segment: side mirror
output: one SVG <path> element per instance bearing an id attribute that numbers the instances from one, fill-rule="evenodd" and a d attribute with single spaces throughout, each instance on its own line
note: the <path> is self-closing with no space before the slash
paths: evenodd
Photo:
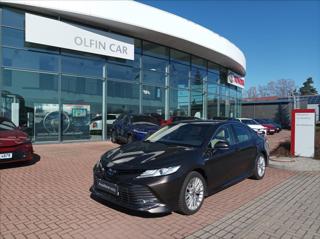
<path id="1" fill-rule="evenodd" d="M 229 147 L 229 143 L 226 141 L 219 141 L 214 145 L 214 149 L 228 149 Z"/>

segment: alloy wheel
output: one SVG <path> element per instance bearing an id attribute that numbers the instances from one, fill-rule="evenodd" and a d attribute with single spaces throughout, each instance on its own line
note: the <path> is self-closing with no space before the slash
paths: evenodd
<path id="1" fill-rule="evenodd" d="M 198 209 L 202 202 L 204 198 L 204 187 L 203 183 L 201 179 L 197 177 L 192 177 L 194 178 L 191 178 L 186 188 L 185 193 L 185 201 L 186 205 L 189 210 L 194 211 Z"/>
<path id="2" fill-rule="evenodd" d="M 259 156 L 257 164 L 257 172 L 260 178 L 261 177 L 264 175 L 266 167 L 265 162 L 265 160 L 263 156 Z"/>

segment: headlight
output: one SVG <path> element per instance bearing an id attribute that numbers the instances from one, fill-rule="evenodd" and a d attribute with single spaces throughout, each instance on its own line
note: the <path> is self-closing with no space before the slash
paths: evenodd
<path id="1" fill-rule="evenodd" d="M 180 167 L 181 166 L 173 166 L 175 167 L 161 168 L 162 169 L 147 170 L 144 172 L 139 176 L 137 178 L 155 177 L 159 176 L 163 176 L 175 173 Z"/>

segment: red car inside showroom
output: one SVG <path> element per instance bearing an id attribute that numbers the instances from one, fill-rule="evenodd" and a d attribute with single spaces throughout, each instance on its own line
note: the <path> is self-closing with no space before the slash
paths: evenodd
<path id="1" fill-rule="evenodd" d="M 16 127 L 14 123 L 6 118 L 0 117 L 0 163 L 16 162 L 21 161 L 31 161 L 33 158 L 33 149 L 31 141 L 26 133 L 21 130 L 20 128 Z"/>

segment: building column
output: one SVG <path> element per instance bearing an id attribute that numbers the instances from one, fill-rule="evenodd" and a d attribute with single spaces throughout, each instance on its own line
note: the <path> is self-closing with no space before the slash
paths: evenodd
<path id="1" fill-rule="evenodd" d="M 107 138 L 107 123 L 106 125 L 107 119 L 107 62 L 103 67 L 102 85 L 102 139 L 104 142 Z"/>
<path id="2" fill-rule="evenodd" d="M 170 66 L 169 63 L 166 67 L 165 72 L 165 120 L 169 119 L 170 115 L 169 108 L 170 110 Z"/>

